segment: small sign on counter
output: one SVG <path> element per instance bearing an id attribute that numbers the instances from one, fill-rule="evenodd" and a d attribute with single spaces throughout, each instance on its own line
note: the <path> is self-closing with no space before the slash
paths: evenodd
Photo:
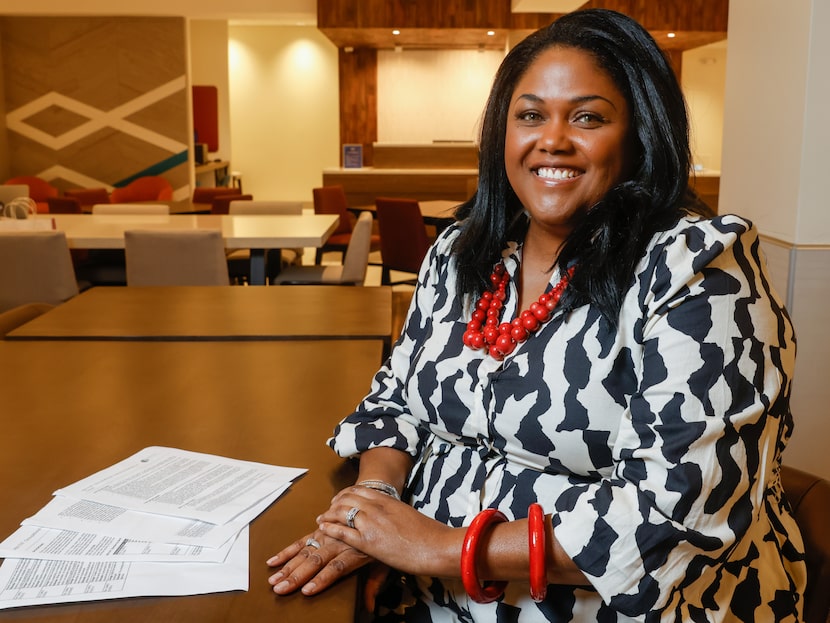
<path id="1" fill-rule="evenodd" d="M 362 144 L 343 144 L 343 168 L 362 168 L 363 164 L 363 148 Z"/>

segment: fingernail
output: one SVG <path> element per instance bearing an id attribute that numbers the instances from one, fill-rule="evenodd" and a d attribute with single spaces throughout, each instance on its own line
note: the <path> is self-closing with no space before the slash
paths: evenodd
<path id="1" fill-rule="evenodd" d="M 302 588 L 301 592 L 306 595 L 309 594 L 313 593 L 316 588 L 316 584 L 312 582 L 307 584 Z"/>
<path id="2" fill-rule="evenodd" d="M 276 584 L 283 576 L 283 572 L 278 572 L 270 577 L 269 580 L 272 584 Z"/>
<path id="3" fill-rule="evenodd" d="M 283 581 L 276 585 L 274 588 L 275 591 L 281 591 L 287 589 L 289 585 L 288 581 Z"/>

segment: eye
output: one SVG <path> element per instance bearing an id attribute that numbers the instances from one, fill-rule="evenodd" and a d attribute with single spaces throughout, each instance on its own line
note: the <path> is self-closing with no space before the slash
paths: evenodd
<path id="1" fill-rule="evenodd" d="M 515 120 L 528 123 L 537 123 L 542 121 L 543 117 L 538 111 L 534 110 L 523 110 L 515 112 Z"/>
<path id="2" fill-rule="evenodd" d="M 589 111 L 579 111 L 572 116 L 572 123 L 585 128 L 591 128 L 598 127 L 604 124 L 606 121 L 605 117 L 597 113 Z"/>

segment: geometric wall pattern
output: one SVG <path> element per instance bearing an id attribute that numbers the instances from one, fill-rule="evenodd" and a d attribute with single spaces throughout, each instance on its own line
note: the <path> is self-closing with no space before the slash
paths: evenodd
<path id="1" fill-rule="evenodd" d="M 111 189 L 140 174 L 161 174 L 171 182 L 179 199 L 189 196 L 191 158 L 187 157 L 191 136 L 187 76 L 186 24 L 183 17 L 1 17 L 0 22 L 0 53 L 11 175 L 39 175 L 60 188 L 104 186 Z"/>

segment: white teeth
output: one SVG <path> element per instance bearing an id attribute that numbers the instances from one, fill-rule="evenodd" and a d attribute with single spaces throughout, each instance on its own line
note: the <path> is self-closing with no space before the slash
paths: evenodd
<path id="1" fill-rule="evenodd" d="M 537 171 L 537 175 L 544 178 L 556 180 L 569 179 L 576 177 L 579 175 L 577 171 L 571 169 L 549 168 L 539 168 Z"/>

